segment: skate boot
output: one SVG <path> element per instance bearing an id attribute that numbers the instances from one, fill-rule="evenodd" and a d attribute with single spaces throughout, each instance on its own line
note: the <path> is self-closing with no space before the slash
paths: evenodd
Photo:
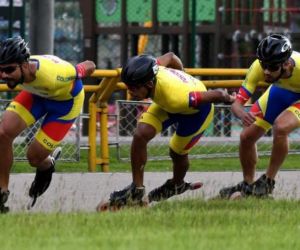
<path id="1" fill-rule="evenodd" d="M 247 196 L 252 194 L 252 186 L 247 183 L 248 182 L 242 181 L 236 185 L 228 187 L 222 188 L 219 192 L 220 197 L 223 199 L 230 199 L 231 195 L 235 193 L 236 192 L 241 192 L 242 196 Z"/>
<path id="2" fill-rule="evenodd" d="M 149 192 L 148 196 L 149 202 L 156 201 L 160 201 L 165 200 L 175 195 L 178 195 L 190 189 L 191 189 L 191 183 L 184 182 L 180 185 L 177 185 L 173 183 L 172 179 L 168 179 L 162 186 L 156 188 Z"/>
<path id="3" fill-rule="evenodd" d="M 116 211 L 126 206 L 142 206 L 146 205 L 143 199 L 145 192 L 145 187 L 138 187 L 133 183 L 123 189 L 118 191 L 114 191 L 114 192 L 110 194 L 110 198 L 108 202 L 100 202 L 96 209 L 99 212 L 108 211 L 106 210 L 112 211 Z"/>
<path id="4" fill-rule="evenodd" d="M 253 188 L 253 195 L 257 197 L 268 197 L 273 191 L 275 187 L 275 181 L 269 178 L 264 174 L 252 184 Z"/>
<path id="5" fill-rule="evenodd" d="M 33 199 L 29 208 L 34 206 L 38 197 L 42 195 L 48 188 L 50 184 L 52 179 L 52 175 L 55 171 L 55 164 L 57 160 L 60 156 L 62 151 L 61 147 L 57 147 L 53 152 L 51 156 L 51 159 L 52 163 L 49 169 L 43 170 L 36 169 L 36 174 L 34 179 L 29 190 L 29 196 Z"/>
<path id="6" fill-rule="evenodd" d="M 0 187 L 0 215 L 1 213 L 5 213 L 9 212 L 9 207 L 7 206 L 5 206 L 6 201 L 7 203 L 8 197 L 10 192 L 8 191 L 2 191 Z"/>

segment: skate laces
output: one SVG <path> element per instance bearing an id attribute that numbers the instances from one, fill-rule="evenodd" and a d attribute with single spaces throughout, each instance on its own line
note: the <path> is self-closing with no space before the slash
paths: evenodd
<path id="1" fill-rule="evenodd" d="M 55 165 L 57 160 L 60 156 L 62 151 L 62 147 L 57 147 L 52 153 L 49 157 L 51 162 L 49 168 L 45 170 L 42 170 L 36 169 L 36 172 L 35 177 L 30 187 L 29 191 L 29 195 L 32 199 L 28 205 L 28 209 L 29 209 L 34 206 L 36 202 L 38 197 L 42 195 L 48 188 L 50 185 L 52 179 L 52 175 L 55 171 Z"/>
<path id="2" fill-rule="evenodd" d="M 52 175 L 55 171 L 55 168 L 56 162 L 60 156 L 62 151 L 62 147 L 57 147 L 52 153 L 50 156 L 51 165 L 48 169 L 44 170 L 42 170 L 36 169 L 36 174 L 34 180 L 30 189 L 29 192 L 30 197 L 37 197 L 41 195 L 46 191 L 49 186 L 52 179 Z"/>
<path id="3" fill-rule="evenodd" d="M 220 193 L 221 198 L 229 198 L 232 194 L 236 192 L 240 192 L 244 194 L 245 195 L 250 195 L 252 193 L 252 189 L 251 185 L 244 181 L 242 181 L 237 184 L 233 186 L 226 187 L 220 190 L 219 195 Z"/>
<path id="4" fill-rule="evenodd" d="M 119 205 L 136 204 L 141 202 L 143 197 L 145 193 L 145 187 L 135 187 L 137 186 L 133 183 L 121 190 L 115 191 L 110 195 L 110 203 L 113 205 Z"/>
<path id="5" fill-rule="evenodd" d="M 275 188 L 275 180 L 269 178 L 264 174 L 252 184 L 253 186 L 253 195 L 258 196 L 267 196 L 267 195 L 272 193 L 274 188 Z"/>
<path id="6" fill-rule="evenodd" d="M 186 191 L 188 186 L 188 183 L 184 182 L 182 184 L 178 185 L 174 184 L 172 180 L 173 179 L 168 179 L 163 185 L 152 190 L 149 194 L 149 200 L 153 201 L 157 201 L 170 198 L 171 197 L 182 193 Z"/>
<path id="7" fill-rule="evenodd" d="M 7 189 L 7 191 L 2 191 L 1 187 L 0 189 L 0 204 L 2 204 L 6 203 L 6 202 L 8 199 L 8 197 L 10 193 Z"/>
<path id="8" fill-rule="evenodd" d="M 8 198 L 8 197 L 10 193 L 7 189 L 7 191 L 2 191 L 0 187 L 0 214 L 6 213 L 9 212 L 9 207 L 4 205 L 6 204 L 5 203 L 7 202 Z"/>
<path id="9" fill-rule="evenodd" d="M 55 171 L 54 165 L 51 166 L 51 167 L 47 169 L 42 171 L 37 169 L 35 178 L 29 191 L 29 196 L 32 197 L 37 197 L 41 195 L 46 191 L 50 184 L 52 177 L 52 175 Z"/>

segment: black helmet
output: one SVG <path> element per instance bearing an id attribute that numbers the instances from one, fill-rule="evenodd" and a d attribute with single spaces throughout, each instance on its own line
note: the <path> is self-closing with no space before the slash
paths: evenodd
<path id="1" fill-rule="evenodd" d="M 0 64 L 21 63 L 29 60 L 30 55 L 30 52 L 26 42 L 20 37 L 19 36 L 17 37 L 9 38 L 0 42 Z"/>
<path id="2" fill-rule="evenodd" d="M 147 55 L 141 55 L 139 56 L 135 56 L 127 60 L 125 64 L 122 69 L 121 75 L 121 79 L 127 86 L 138 85 L 143 84 L 149 81 L 153 80 L 158 71 L 158 66 L 155 58 L 151 56 Z"/>
<path id="3" fill-rule="evenodd" d="M 285 62 L 291 55 L 292 53 L 292 46 L 290 40 L 286 37 L 282 35 L 278 34 L 274 34 L 268 36 L 261 41 L 258 46 L 257 51 L 257 58 L 264 63 L 269 64 L 277 64 Z"/>

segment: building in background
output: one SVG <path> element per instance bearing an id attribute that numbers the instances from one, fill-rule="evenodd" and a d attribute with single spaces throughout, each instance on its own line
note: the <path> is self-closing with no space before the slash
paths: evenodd
<path id="1" fill-rule="evenodd" d="M 25 1 L 21 0 L 0 0 L 0 38 L 1 40 L 11 36 L 20 35 L 24 36 L 25 32 L 25 25 L 26 21 L 25 16 Z"/>
<path id="2" fill-rule="evenodd" d="M 54 45 L 54 54 L 59 56 L 74 64 L 75 64 L 83 60 L 83 28 L 82 17 L 78 0 L 55 0 L 55 18 Z"/>
<path id="3" fill-rule="evenodd" d="M 299 48 L 300 20 L 300 2 L 295 0 L 146 0 L 54 0 L 54 53 L 73 62 L 81 61 L 83 57 L 97 61 L 98 68 L 113 68 L 121 64 L 130 56 L 143 52 L 157 56 L 167 51 L 171 50 L 181 57 L 187 67 L 247 67 L 254 58 L 256 45 L 263 36 L 272 32 L 279 32 L 290 36 L 296 48 Z M 0 0 L 0 38 L 19 34 L 28 39 L 30 17 L 35 11 L 30 9 L 30 3 L 37 0 Z"/>
<path id="4" fill-rule="evenodd" d="M 160 0 L 87 0 L 80 0 L 81 6 L 85 6 L 83 13 L 83 19 L 90 19 L 90 23 L 93 28 L 89 30 L 90 34 L 85 34 L 86 39 L 95 39 L 95 41 L 90 41 L 89 44 L 96 44 L 97 54 L 96 59 L 100 68 L 108 68 L 122 63 L 130 56 L 138 54 L 139 50 L 141 37 L 148 36 L 143 45 L 143 52 L 157 56 L 169 50 L 173 51 L 182 58 L 186 67 L 247 67 L 254 60 L 256 47 L 261 38 L 272 32 L 284 33 L 292 38 L 297 45 L 298 36 L 297 27 L 299 27 L 299 3 L 295 0 L 172 0 L 168 1 Z M 86 7 L 91 4 L 94 7 Z"/>

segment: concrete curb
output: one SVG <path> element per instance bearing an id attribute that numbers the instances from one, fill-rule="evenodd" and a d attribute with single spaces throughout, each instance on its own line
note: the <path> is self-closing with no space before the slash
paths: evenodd
<path id="1" fill-rule="evenodd" d="M 131 173 L 54 173 L 51 185 L 45 194 L 39 198 L 36 205 L 28 212 L 93 212 L 99 201 L 108 199 L 109 195 L 112 191 L 120 189 L 131 183 Z M 188 191 L 181 195 L 175 198 L 180 199 L 188 197 L 193 198 L 209 199 L 217 195 L 220 188 L 237 183 L 242 180 L 242 176 L 241 172 L 189 172 L 185 180 L 190 182 L 199 181 L 203 182 L 204 186 L 200 189 L 193 191 Z M 12 212 L 21 212 L 28 211 L 26 207 L 29 201 L 28 191 L 35 174 L 12 174 L 10 180 L 10 190 L 11 194 L 7 203 Z M 300 171 L 281 171 L 276 178 L 276 184 L 273 196 L 277 199 L 300 199 Z M 146 172 L 144 180 L 147 192 L 165 182 L 165 180 L 172 177 L 172 172 Z M 258 172 L 257 178 L 263 173 Z"/>

